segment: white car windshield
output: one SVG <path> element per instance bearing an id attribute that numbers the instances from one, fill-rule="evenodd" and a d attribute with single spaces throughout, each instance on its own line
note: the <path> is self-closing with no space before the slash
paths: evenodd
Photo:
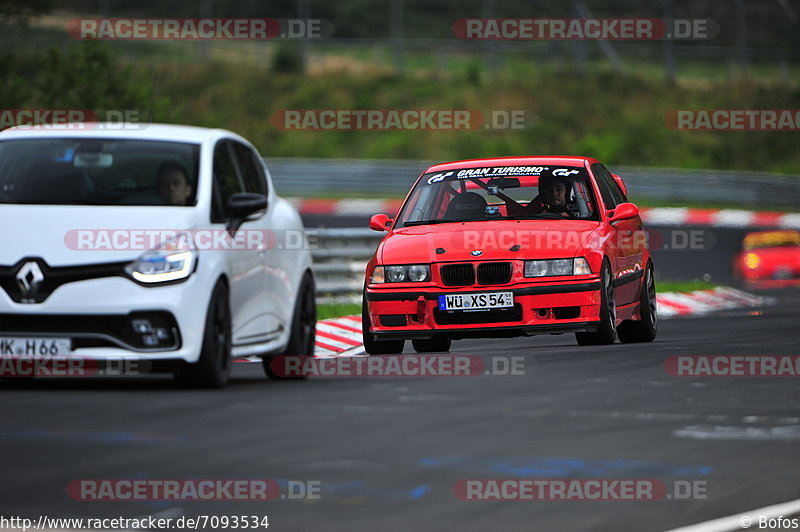
<path id="1" fill-rule="evenodd" d="M 11 204 L 110 205 L 144 205 L 187 206 L 194 205 L 196 193 L 200 145 L 162 141 L 109 139 L 63 139 L 49 138 L 45 139 L 14 139 L 0 142 L 0 203 Z"/>
<path id="2" fill-rule="evenodd" d="M 470 168 L 424 174 L 419 181 L 399 216 L 399 227 L 440 223 L 481 221 L 511 219 L 540 219 L 563 220 L 574 219 L 597 220 L 596 204 L 587 172 L 584 167 L 554 166 L 497 166 Z"/>

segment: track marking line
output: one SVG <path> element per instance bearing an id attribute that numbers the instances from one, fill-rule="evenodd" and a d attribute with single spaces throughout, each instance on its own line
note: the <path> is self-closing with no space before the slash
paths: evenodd
<path id="1" fill-rule="evenodd" d="M 672 529 L 666 532 L 719 532 L 738 531 L 745 530 L 755 525 L 753 528 L 759 529 L 758 518 L 764 516 L 768 520 L 783 516 L 791 516 L 796 513 L 800 512 L 800 499 L 790 501 L 747 511 L 683 527 Z"/>

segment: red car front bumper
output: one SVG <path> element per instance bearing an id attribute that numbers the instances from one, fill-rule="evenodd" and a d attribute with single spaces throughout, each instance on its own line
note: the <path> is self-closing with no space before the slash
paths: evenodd
<path id="1" fill-rule="evenodd" d="M 587 276 L 579 280 L 520 283 L 505 285 L 454 287 L 429 286 L 417 288 L 407 286 L 371 285 L 366 288 L 365 297 L 371 332 L 379 339 L 427 339 L 436 334 L 445 334 L 454 339 L 474 337 L 503 337 L 595 331 L 600 320 L 601 286 L 599 276 Z M 515 307 L 501 310 L 446 311 L 439 308 L 439 296 L 446 294 L 472 294 L 481 292 L 513 292 Z"/>

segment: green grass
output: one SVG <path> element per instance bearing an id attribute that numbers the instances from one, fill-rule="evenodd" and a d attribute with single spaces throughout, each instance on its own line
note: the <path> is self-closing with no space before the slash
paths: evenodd
<path id="1" fill-rule="evenodd" d="M 690 281 L 657 281 L 656 286 L 657 291 L 662 293 L 667 292 L 689 292 L 697 290 L 710 290 L 718 287 L 719 285 L 713 283 L 700 280 L 692 280 Z"/>
<path id="2" fill-rule="evenodd" d="M 318 320 L 322 320 L 344 316 L 355 315 L 360 315 L 361 311 L 361 304 L 357 303 L 347 304 L 349 303 L 331 303 L 329 304 L 322 304 L 317 307 Z"/>
<path id="3" fill-rule="evenodd" d="M 609 166 L 633 166 L 751 170 L 796 174 L 800 159 L 793 132 L 689 132 L 672 130 L 664 124 L 664 115 L 674 108 L 800 108 L 800 92 L 792 84 L 761 84 L 753 79 L 709 81 L 700 84 L 670 86 L 632 74 L 625 78 L 606 73 L 525 77 L 510 71 L 497 72 L 496 78 L 451 72 L 436 77 L 371 73 L 321 73 L 313 76 L 272 72 L 266 65 L 248 67 L 219 61 L 200 63 L 150 63 L 130 62 L 140 75 L 150 77 L 156 100 L 170 100 L 169 116 L 156 118 L 203 126 L 228 128 L 248 137 L 266 157 L 384 158 L 391 159 L 443 160 L 540 153 L 576 153 L 597 157 Z M 524 110 L 527 122 L 524 129 L 499 131 L 481 128 L 467 131 L 300 131 L 282 130 L 270 121 L 278 112 L 295 109 L 469 109 L 479 111 L 486 117 L 495 110 Z"/>
<path id="4" fill-rule="evenodd" d="M 118 95 L 106 89 L 107 80 L 89 67 L 67 63 L 61 74 L 53 76 L 47 58 L 37 63 L 26 60 L 22 52 L 7 52 L 19 57 L 0 73 L 0 98 L 11 108 L 83 108 L 126 109 L 136 105 L 152 112 L 154 120 L 230 129 L 250 139 L 266 157 L 317 157 L 443 160 L 523 154 L 583 154 L 596 157 L 610 167 L 627 166 L 753 170 L 761 172 L 797 173 L 800 163 L 796 132 L 680 132 L 665 126 L 664 117 L 674 109 L 709 109 L 800 108 L 800 69 L 792 62 L 785 73 L 754 61 L 748 74 L 730 73 L 726 61 L 679 60 L 679 83 L 665 85 L 660 60 L 628 59 L 628 75 L 618 75 L 601 62 L 590 61 L 584 74 L 576 71 L 568 53 L 560 61 L 545 53 L 499 54 L 491 73 L 480 50 L 473 54 L 433 52 L 408 54 L 406 71 L 392 74 L 386 48 L 348 50 L 337 46 L 312 48 L 311 74 L 276 72 L 270 67 L 274 47 L 264 43 L 215 42 L 207 50 L 182 42 L 93 42 L 109 52 L 116 64 L 130 66 Z M 487 119 L 493 111 L 525 111 L 525 128 L 501 131 L 481 128 L 465 131 L 404 130 L 368 131 L 285 131 L 270 121 L 279 112 L 296 109 L 455 109 L 480 111 Z M 54 43 L 54 30 L 45 30 L 42 45 L 30 46 L 34 51 Z M 88 44 L 71 41 L 64 33 L 64 43 L 74 47 Z M 24 39 L 24 33 L 13 34 L 17 42 Z M 30 84 L 38 75 L 42 83 Z"/>
<path id="5" fill-rule="evenodd" d="M 433 49 L 408 50 L 402 55 L 403 74 L 415 77 L 464 77 L 472 79 L 541 79 L 549 77 L 574 75 L 574 56 L 568 45 L 555 54 L 549 43 L 531 43 L 530 48 L 520 51 L 497 49 L 493 55 L 486 55 L 485 46 L 475 46 L 448 53 Z M 205 44 L 205 51 L 196 43 L 177 41 L 119 41 L 108 42 L 120 56 L 130 60 L 147 62 L 151 61 L 190 62 L 203 61 L 210 57 L 243 66 L 268 64 L 277 45 L 294 50 L 298 43 L 285 43 L 234 41 L 215 41 Z M 679 57 L 676 61 L 676 74 L 679 82 L 690 84 L 704 83 L 709 81 L 726 83 L 734 79 L 770 80 L 776 83 L 797 85 L 800 81 L 800 68 L 797 64 L 780 60 L 751 62 L 746 73 L 739 72 L 728 60 L 716 60 L 699 57 Z M 378 42 L 368 47 L 329 43 L 311 48 L 312 60 L 319 63 L 332 63 L 375 72 L 392 73 L 394 56 L 392 45 Z M 61 24 L 45 26 L 36 23 L 28 29 L 9 24 L 0 24 L 3 35 L 26 39 L 26 47 L 64 46 L 74 41 L 65 34 L 66 21 L 78 15 L 63 14 Z M 626 54 L 625 44 L 619 47 L 626 72 L 650 81 L 662 82 L 665 78 L 665 69 L 661 55 L 649 58 Z M 587 59 L 583 69 L 586 75 L 618 75 L 607 58 L 601 55 Z M 494 71 L 490 74 L 485 68 L 490 62 Z"/>

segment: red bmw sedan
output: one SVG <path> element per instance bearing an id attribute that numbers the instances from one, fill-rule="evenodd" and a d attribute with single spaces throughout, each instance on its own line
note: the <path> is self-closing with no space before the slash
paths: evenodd
<path id="1" fill-rule="evenodd" d="M 412 188 L 395 219 L 379 213 L 370 220 L 371 229 L 388 232 L 367 266 L 362 310 L 364 346 L 369 354 L 401 353 L 408 339 L 417 352 L 448 351 L 453 339 L 574 333 L 579 345 L 653 341 L 658 322 L 652 261 L 638 208 L 627 200 L 623 179 L 609 172 L 598 160 L 587 157 L 536 156 L 481 159 L 438 164 L 427 169 Z"/>

